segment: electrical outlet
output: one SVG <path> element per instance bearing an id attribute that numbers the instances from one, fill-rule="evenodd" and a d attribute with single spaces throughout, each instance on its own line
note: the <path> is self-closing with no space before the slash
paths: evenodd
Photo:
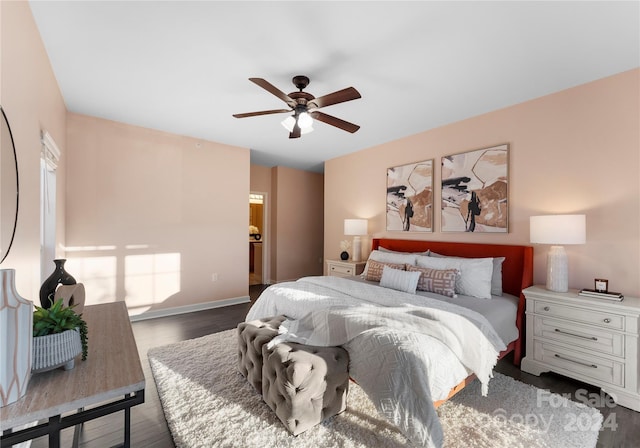
<path id="1" fill-rule="evenodd" d="M 218 278 L 218 273 L 213 273 L 211 279 L 212 282 L 217 282 L 219 277 Z"/>

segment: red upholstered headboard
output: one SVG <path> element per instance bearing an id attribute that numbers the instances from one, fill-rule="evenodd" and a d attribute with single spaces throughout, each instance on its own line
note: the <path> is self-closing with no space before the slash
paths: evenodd
<path id="1" fill-rule="evenodd" d="M 495 257 L 505 257 L 502 267 L 503 275 L 503 291 L 519 298 L 518 310 L 516 324 L 520 334 L 519 339 L 510 344 L 507 351 L 514 350 L 514 361 L 516 365 L 520 365 L 520 360 L 524 352 L 525 330 L 525 298 L 521 291 L 533 284 L 533 247 L 529 246 L 467 243 L 415 240 L 405 240 L 381 238 L 373 238 L 372 243 L 372 250 L 377 249 L 381 246 L 387 249 L 404 252 L 422 252 L 428 250 L 444 255 L 472 258 Z"/>

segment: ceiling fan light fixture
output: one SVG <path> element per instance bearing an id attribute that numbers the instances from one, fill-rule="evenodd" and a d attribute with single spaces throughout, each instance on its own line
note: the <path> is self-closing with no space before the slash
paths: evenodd
<path id="1" fill-rule="evenodd" d="M 303 130 L 307 128 L 312 128 L 313 123 L 313 119 L 308 113 L 304 112 L 298 115 L 298 124 L 302 130 Z"/>
<path id="2" fill-rule="evenodd" d="M 286 119 L 281 122 L 282 126 L 290 132 L 292 132 L 293 128 L 295 124 L 295 120 L 294 116 L 288 116 Z"/>
<path id="3" fill-rule="evenodd" d="M 304 113 L 299 115 L 298 122 L 301 132 L 301 134 L 307 134 L 313 131 L 312 123 L 313 125 L 313 119 L 308 114 Z M 296 120 L 294 115 L 291 115 L 281 122 L 282 126 L 286 129 L 291 133 L 295 125 Z M 306 119 L 303 117 L 305 115 Z"/>
<path id="4" fill-rule="evenodd" d="M 293 112 L 293 114 L 280 123 L 290 132 L 289 138 L 293 139 L 298 138 L 302 135 L 313 131 L 312 123 L 317 120 L 353 134 L 361 127 L 319 111 L 317 109 L 361 98 L 360 94 L 355 88 L 350 87 L 325 95 L 318 97 L 302 90 L 309 84 L 309 78 L 303 75 L 295 76 L 292 80 L 299 92 L 285 93 L 264 79 L 260 78 L 249 78 L 249 80 L 285 102 L 290 110 L 284 109 L 276 109 L 237 114 L 232 114 L 236 118 L 242 118 L 272 114 L 289 113 Z M 306 111 L 312 110 L 311 115 Z"/>

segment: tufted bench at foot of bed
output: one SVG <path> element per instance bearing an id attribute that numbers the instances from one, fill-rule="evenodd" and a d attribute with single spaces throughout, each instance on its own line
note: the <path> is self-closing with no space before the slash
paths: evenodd
<path id="1" fill-rule="evenodd" d="M 278 333 L 278 329 L 281 323 L 285 320 L 285 316 L 281 315 L 278 316 L 240 323 L 237 327 L 238 343 L 238 368 L 240 372 L 259 393 L 262 393 L 262 367 L 263 363 L 262 354 L 262 347 L 272 340 Z"/>
<path id="2" fill-rule="evenodd" d="M 263 399 L 292 434 L 297 435 L 330 417 L 343 412 L 346 408 L 349 381 L 348 366 L 349 360 L 348 353 L 342 347 L 324 347 L 308 346 L 295 343 L 284 342 L 277 345 L 272 349 L 268 349 L 266 343 L 262 347 L 262 389 Z"/>
<path id="3" fill-rule="evenodd" d="M 349 381 L 348 366 L 349 360 L 348 353 L 342 347 L 321 347 L 309 346 L 293 343 L 280 343 L 272 349 L 267 349 L 267 344 L 277 335 L 280 324 L 285 320 L 285 315 L 240 323 L 237 328 L 238 342 L 238 368 L 241 373 L 255 389 L 263 395 L 263 399 L 276 414 L 290 432 L 295 435 L 302 433 L 325 419 L 343 412 L 346 408 Z"/>

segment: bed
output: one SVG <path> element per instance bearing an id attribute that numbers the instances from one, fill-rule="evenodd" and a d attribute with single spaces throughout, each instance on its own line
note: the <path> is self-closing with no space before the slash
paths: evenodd
<path id="1" fill-rule="evenodd" d="M 490 297 L 466 302 L 466 295 L 453 294 L 448 297 L 428 291 L 412 294 L 387 288 L 363 279 L 346 279 L 334 277 L 311 277 L 274 285 L 263 292 L 247 315 L 247 320 L 282 314 L 291 318 L 283 323 L 281 339 L 313 345 L 342 345 L 350 353 L 350 376 L 366 391 L 382 415 L 397 426 L 417 446 L 442 446 L 442 435 L 435 409 L 476 377 L 481 381 L 485 392 L 495 361 L 513 351 L 514 364 L 519 365 L 523 353 L 525 300 L 521 291 L 532 284 L 533 270 L 533 248 L 526 246 L 461 243 L 375 238 L 372 242 L 372 251 L 367 266 L 373 268 L 382 260 L 384 275 L 401 270 L 402 263 L 385 262 L 395 258 L 403 260 L 415 256 L 418 263 L 445 265 L 460 261 L 487 265 L 486 260 L 500 260 L 502 297 L 494 296 L 493 283 Z M 497 330 L 500 325 L 492 313 L 484 313 L 483 308 L 490 305 L 495 310 L 501 307 L 500 303 L 511 309 L 506 315 L 513 328 Z M 407 271 L 403 278 L 418 278 Z M 494 264 L 492 283 L 496 281 Z M 481 304 L 475 310 L 471 303 Z"/>
<path id="2" fill-rule="evenodd" d="M 377 250 L 381 247 L 400 252 L 421 252 L 430 251 L 449 256 L 476 258 L 487 257 L 505 257 L 502 267 L 502 288 L 504 292 L 518 298 L 518 307 L 515 324 L 519 331 L 519 338 L 508 344 L 507 350 L 501 353 L 501 358 L 513 350 L 514 354 L 514 364 L 518 366 L 524 354 L 525 328 L 525 298 L 522 290 L 533 285 L 533 247 L 529 246 L 446 242 L 406 240 L 397 239 L 375 238 L 372 242 L 372 250 Z"/>

